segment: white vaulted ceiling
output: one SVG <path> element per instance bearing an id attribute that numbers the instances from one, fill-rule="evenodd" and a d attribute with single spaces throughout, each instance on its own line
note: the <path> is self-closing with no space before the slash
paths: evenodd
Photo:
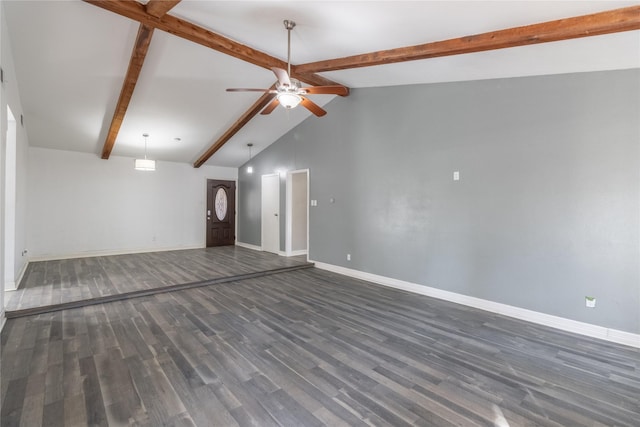
<path id="1" fill-rule="evenodd" d="M 292 34 L 292 63 L 299 64 L 425 43 L 637 5 L 638 1 L 223 1 L 183 0 L 167 13 L 286 61 L 286 32 L 281 21 L 291 19 L 298 23 Z M 29 1 L 3 0 L 3 6 L 30 145 L 34 146 L 94 153 L 100 155 L 128 66 L 140 23 L 82 1 Z M 259 93 L 226 93 L 228 87 L 268 88 L 276 79 L 268 70 L 156 29 L 112 155 L 138 157 L 143 149 L 142 133 L 149 132 L 149 155 L 159 160 L 192 163 L 257 100 Z M 640 31 L 626 32 L 476 53 L 322 73 L 324 77 L 353 88 L 413 84 L 633 68 L 640 68 Z M 302 107 L 288 112 L 278 107 L 270 116 L 256 116 L 205 164 L 237 167 L 248 159 L 247 143 L 252 141 L 254 155 L 310 115 Z M 331 95 L 314 95 L 312 99 L 322 106 L 333 99 Z"/>

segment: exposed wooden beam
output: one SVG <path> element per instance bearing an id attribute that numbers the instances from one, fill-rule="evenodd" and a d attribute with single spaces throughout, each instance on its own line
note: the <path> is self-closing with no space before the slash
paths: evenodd
<path id="1" fill-rule="evenodd" d="M 129 103 L 132 96 L 149 47 L 154 28 L 141 23 L 138 33 L 130 61 L 129 66 L 112 121 L 103 147 L 102 156 L 103 159 L 108 159 L 114 146 L 116 140 Z M 182 0 L 150 0 L 146 6 L 146 10 L 151 14 L 158 17 L 163 15 Z"/>
<path id="2" fill-rule="evenodd" d="M 147 13 L 155 17 L 160 17 L 164 15 L 182 0 L 150 0 L 145 7 Z"/>
<path id="3" fill-rule="evenodd" d="M 132 96 L 150 44 L 154 28 L 141 24 L 139 28 L 132 54 L 127 72 L 106 139 L 103 148 L 102 155 L 102 159 L 107 159 L 109 158 Z"/>
<path id="4" fill-rule="evenodd" d="M 429 43 L 374 52 L 335 59 L 321 61 L 294 66 L 295 74 L 301 74 L 323 72 L 364 67 L 416 60 L 470 53 L 578 38 L 640 29 L 640 6 L 633 6 L 624 8 L 530 25 Z"/>
<path id="5" fill-rule="evenodd" d="M 189 22 L 170 15 L 164 15 L 159 18 L 148 13 L 144 5 L 132 0 L 82 0 L 86 2 L 139 22 L 145 25 L 164 31 L 242 60 L 267 69 L 274 67 L 286 69 L 288 64 L 284 61 L 230 39 Z M 292 71 L 292 77 L 311 85 L 334 85 L 338 83 L 312 73 L 297 74 Z"/>
<path id="6" fill-rule="evenodd" d="M 228 129 L 228 130 L 203 153 L 195 162 L 193 166 L 198 169 L 201 166 L 216 152 L 269 103 L 276 95 L 272 93 L 265 93 Z M 276 88 L 274 84 L 271 88 L 272 89 Z"/>

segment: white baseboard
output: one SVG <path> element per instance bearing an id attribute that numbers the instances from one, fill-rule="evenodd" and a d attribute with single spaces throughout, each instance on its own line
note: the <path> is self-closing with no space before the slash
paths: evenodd
<path id="1" fill-rule="evenodd" d="M 88 252 L 64 254 L 58 255 L 45 255 L 30 257 L 29 261 L 31 262 L 48 261 L 81 258 L 85 258 L 103 256 L 108 256 L 123 255 L 143 253 L 161 252 L 178 250 L 201 249 L 205 247 L 201 245 L 190 245 L 188 246 L 170 247 L 148 248 L 143 249 L 121 250 L 88 251 Z"/>
<path id="2" fill-rule="evenodd" d="M 29 258 L 28 260 L 26 260 L 21 269 L 15 282 L 16 288 L 19 287 L 22 280 L 27 270 L 27 268 L 30 262 Z"/>
<path id="3" fill-rule="evenodd" d="M 290 257 L 293 256 L 298 256 L 307 255 L 308 251 L 306 250 L 298 250 L 294 251 L 290 251 L 288 254 L 285 255 Z"/>
<path id="4" fill-rule="evenodd" d="M 254 245 L 242 242 L 236 241 L 235 245 L 238 246 L 245 248 L 254 250 L 258 251 L 262 251 L 262 250 L 261 246 Z"/>
<path id="5" fill-rule="evenodd" d="M 11 282 L 5 282 L 5 292 L 11 291 L 15 291 L 17 290 L 22 279 L 23 278 L 27 268 L 29 261 L 26 261 L 23 265 L 15 281 Z"/>
<path id="6" fill-rule="evenodd" d="M 259 246 L 242 242 L 237 241 L 235 246 L 238 246 L 249 249 L 264 252 L 261 246 Z M 283 251 L 277 251 L 279 252 L 275 253 L 276 255 L 283 256 L 289 256 Z"/>
<path id="7" fill-rule="evenodd" d="M 355 278 L 386 286 L 448 301 L 523 320 L 569 332 L 583 335 L 633 347 L 640 348 L 640 334 L 636 334 L 595 325 L 508 305 L 426 286 L 356 270 L 334 265 L 310 260 L 318 268 Z"/>
<path id="8" fill-rule="evenodd" d="M 304 250 L 300 250 L 302 251 L 292 251 L 291 254 L 288 254 L 284 251 L 278 251 L 276 254 L 280 256 L 287 257 L 291 256 L 306 255 L 308 251 Z M 242 242 L 236 241 L 236 246 L 238 246 L 253 250 L 259 251 L 263 251 L 262 247 Z"/>

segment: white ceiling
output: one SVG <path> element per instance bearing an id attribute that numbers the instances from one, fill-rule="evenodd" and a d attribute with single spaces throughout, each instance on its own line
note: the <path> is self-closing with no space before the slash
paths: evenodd
<path id="1" fill-rule="evenodd" d="M 291 18 L 298 23 L 292 34 L 292 62 L 296 64 L 436 41 L 640 4 L 633 1 L 207 1 L 182 0 L 170 13 L 286 61 L 286 31 L 281 21 Z M 3 1 L 30 145 L 100 154 L 122 85 L 138 29 L 138 23 L 79 0 L 45 0 L 41 1 L 7 0 Z M 143 133 L 149 133 L 149 157 L 160 160 L 192 163 L 259 98 L 257 93 L 226 93 L 225 87 L 269 87 L 275 80 L 271 72 L 163 32 L 156 30 L 112 155 L 140 157 L 144 146 Z M 640 68 L 640 31 L 623 33 L 404 63 L 323 73 L 327 78 L 354 88 L 633 68 Z M 279 107 L 269 116 L 257 116 L 206 164 L 237 167 L 248 160 L 247 142 L 254 142 L 253 155 L 260 151 L 310 115 L 302 107 L 289 112 Z M 315 94 L 312 99 L 322 106 L 335 97 Z"/>

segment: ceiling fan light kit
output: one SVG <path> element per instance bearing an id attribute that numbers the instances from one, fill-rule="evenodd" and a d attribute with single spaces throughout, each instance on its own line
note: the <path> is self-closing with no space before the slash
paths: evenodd
<path id="1" fill-rule="evenodd" d="M 278 102 L 287 109 L 291 109 L 296 107 L 301 103 L 302 99 L 300 96 L 294 93 L 281 93 L 277 95 Z"/>
<path id="2" fill-rule="evenodd" d="M 297 24 L 291 20 L 284 20 L 284 26 L 288 33 L 287 58 L 287 70 L 275 67 L 271 68 L 277 79 L 275 90 L 271 89 L 229 88 L 228 92 L 244 91 L 273 93 L 277 96 L 262 110 L 261 114 L 264 115 L 270 114 L 278 105 L 282 105 L 286 109 L 292 109 L 301 104 L 305 108 L 318 117 L 324 116 L 327 112 L 304 95 L 317 94 L 322 94 L 346 96 L 349 93 L 346 87 L 338 85 L 324 86 L 302 87 L 299 81 L 290 77 L 291 73 L 291 31 Z"/>

